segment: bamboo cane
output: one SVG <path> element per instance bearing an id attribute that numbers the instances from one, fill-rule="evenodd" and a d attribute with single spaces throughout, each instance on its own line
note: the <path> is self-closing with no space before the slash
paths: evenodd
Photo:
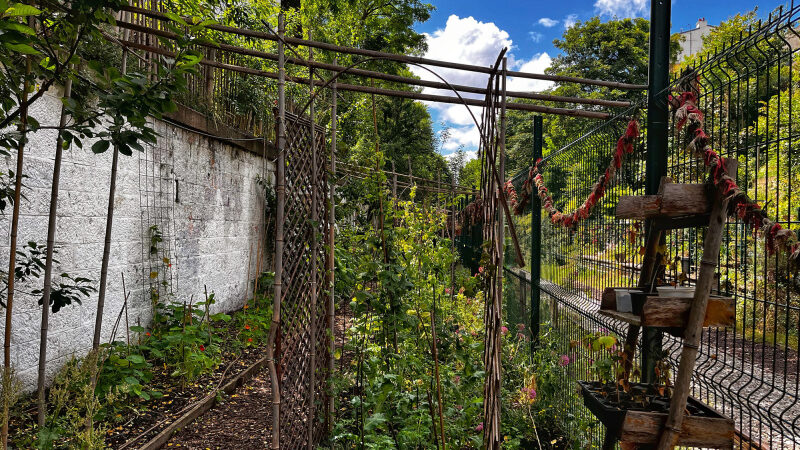
<path id="1" fill-rule="evenodd" d="M 281 309 L 284 232 L 285 168 L 285 85 L 284 52 L 282 40 L 278 40 L 278 101 L 277 138 L 276 185 L 276 227 L 275 250 L 275 274 L 274 278 L 273 313 L 267 348 L 268 367 L 270 376 L 272 393 L 272 424 L 271 449 L 280 450 L 280 411 L 281 399 L 279 381 L 276 368 L 274 348 L 280 325 Z M 284 16 L 282 11 L 279 16 L 278 36 L 282 37 L 284 32 Z"/>
<path id="2" fill-rule="evenodd" d="M 116 188 L 116 181 L 118 168 L 119 150 L 117 145 L 113 145 L 113 151 L 111 173 L 109 184 L 107 214 L 105 232 L 105 236 L 98 293 L 98 297 L 92 348 L 97 351 L 100 344 L 104 307 L 108 275 L 108 271 L 113 224 L 114 208 L 114 200 Z M 121 72 L 125 75 L 127 67 L 127 51 L 123 51 Z"/>
<path id="3" fill-rule="evenodd" d="M 11 359 L 10 348 L 15 277 L 17 240 L 19 216 L 19 206 L 21 194 L 24 154 L 28 117 L 28 95 L 30 84 L 26 76 L 21 97 L 20 118 L 19 129 L 21 136 L 18 147 L 15 181 L 14 199 L 11 228 L 7 292 L 4 343 L 4 380 L 11 382 Z M 10 412 L 9 395 L 3 395 L 3 415 L 2 438 L 4 448 L 7 448 L 9 416 Z M 31 66 L 30 58 L 26 58 L 26 74 L 30 74 Z"/>

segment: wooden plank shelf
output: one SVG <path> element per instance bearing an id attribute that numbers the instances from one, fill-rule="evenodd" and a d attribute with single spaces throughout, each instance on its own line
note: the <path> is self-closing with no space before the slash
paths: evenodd
<path id="1" fill-rule="evenodd" d="M 610 405 L 598 396 L 591 388 L 591 382 L 578 381 L 586 407 L 607 427 L 607 432 L 612 433 L 624 443 L 641 444 L 657 444 L 667 418 L 667 414 L 634 409 L 624 410 Z M 734 421 L 692 397 L 688 397 L 688 401 L 690 409 L 703 413 L 696 415 L 684 415 L 681 431 L 676 444 L 680 446 L 711 448 L 730 448 L 735 432 Z"/>
<path id="2" fill-rule="evenodd" d="M 674 328 L 681 329 L 686 326 L 691 308 L 692 297 L 660 297 L 656 294 L 632 294 L 633 312 L 618 312 L 616 305 L 616 289 L 633 289 L 631 288 L 613 288 L 605 288 L 602 296 L 600 314 L 637 326 L 644 326 L 658 328 Z M 733 298 L 711 295 L 708 301 L 703 327 L 722 327 L 733 326 L 735 318 L 735 303 Z"/>
<path id="3" fill-rule="evenodd" d="M 672 223 L 679 227 L 707 225 L 712 203 L 709 198 L 707 185 L 703 184 L 675 184 L 666 179 L 661 184 L 660 193 L 656 195 L 634 196 L 626 196 L 620 197 L 615 211 L 616 219 L 633 219 L 637 220 L 656 219 L 659 223 L 661 228 L 669 228 Z"/>
<path id="4" fill-rule="evenodd" d="M 633 325 L 637 326 L 641 326 L 641 319 L 638 315 L 631 313 L 621 312 L 614 310 L 606 310 L 600 309 L 599 314 Z"/>

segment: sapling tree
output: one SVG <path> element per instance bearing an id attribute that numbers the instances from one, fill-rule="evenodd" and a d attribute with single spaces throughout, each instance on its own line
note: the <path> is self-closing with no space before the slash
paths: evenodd
<path id="1" fill-rule="evenodd" d="M 176 16 L 169 27 L 181 37 L 178 41 L 164 44 L 174 49 L 175 57 L 159 59 L 155 65 L 148 66 L 153 73 L 122 74 L 110 61 L 83 61 L 78 56 L 80 47 L 106 38 L 109 26 L 114 24 L 114 16 L 127 1 L 117 0 L 99 2 L 95 0 L 45 1 L 36 7 L 0 0 L 0 130 L 0 153 L 8 155 L 11 149 L 17 149 L 17 167 L 13 192 L 4 183 L 2 209 L 8 203 L 13 204 L 11 243 L 8 273 L 16 273 L 16 240 L 22 184 L 23 153 L 28 134 L 41 129 L 37 120 L 28 114 L 29 107 L 57 83 L 65 84 L 62 119 L 57 127 L 57 144 L 48 229 L 48 244 L 44 257 L 45 286 L 41 291 L 42 319 L 38 388 L 39 394 L 39 425 L 43 425 L 45 416 L 44 377 L 47 354 L 47 330 L 50 311 L 56 312 L 64 306 L 81 301 L 93 291 L 90 279 L 62 274 L 62 281 L 54 286 L 51 281 L 52 273 L 60 156 L 61 151 L 75 144 L 81 148 L 83 139 L 97 139 L 91 149 L 100 154 L 113 146 L 115 153 L 130 155 L 135 150 L 144 150 L 140 142 L 155 143 L 156 133 L 147 123 L 149 116 L 158 117 L 177 108 L 172 95 L 186 88 L 186 75 L 192 74 L 201 57 L 199 53 L 185 49 L 198 37 L 205 23 L 188 24 Z M 10 344 L 15 275 L 7 280 L 4 370 L 10 372 Z M 8 401 L 4 400 L 3 443 L 7 442 Z M 81 102 L 70 97 L 71 84 L 85 95 Z M 91 72 L 88 77 L 81 76 L 76 66 L 87 66 Z M 98 320 L 102 320 L 102 303 L 98 312 Z"/>

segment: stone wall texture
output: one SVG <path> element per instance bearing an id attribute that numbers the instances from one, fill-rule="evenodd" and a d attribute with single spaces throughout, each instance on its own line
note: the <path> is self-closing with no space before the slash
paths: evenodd
<path id="1" fill-rule="evenodd" d="M 131 156 L 120 155 L 109 271 L 102 338 L 107 343 L 124 303 L 122 275 L 129 293 L 129 324 L 147 326 L 152 315 L 150 289 L 153 284 L 166 280 L 166 300 L 184 301 L 204 299 L 204 286 L 216 295 L 217 302 L 211 312 L 232 311 L 242 307 L 249 289 L 248 273 L 254 279 L 259 240 L 264 220 L 264 194 L 256 180 L 261 175 L 273 180 L 275 166 L 265 158 L 240 148 L 161 121 L 154 121 L 154 128 L 161 135 L 157 144 Z M 98 155 L 91 152 L 89 140 L 82 149 L 75 147 L 64 151 L 59 192 L 56 239 L 58 264 L 54 266 L 54 285 L 62 273 L 89 278 L 98 287 L 104 241 L 112 152 Z M 45 246 L 56 136 L 54 130 L 42 130 L 32 134 L 24 155 L 25 197 L 21 202 L 18 249 L 30 240 Z M 43 279 L 18 285 L 13 312 L 12 365 L 27 391 L 35 388 L 40 341 L 41 309 L 31 291 L 41 287 Z M 48 339 L 48 381 L 72 355 L 83 356 L 90 350 L 95 320 L 97 293 L 80 305 L 69 306 L 50 316 Z M 31 114 L 43 125 L 57 125 L 60 109 L 59 92 L 50 92 L 32 106 Z M 0 216 L 0 264 L 7 269 L 10 238 L 11 207 L 7 207 L 4 216 Z M 17 157 L 13 154 L 0 164 L 0 171 L 14 170 Z M 152 226 L 157 228 L 163 239 L 151 254 Z M 125 335 L 124 322 L 116 337 Z"/>

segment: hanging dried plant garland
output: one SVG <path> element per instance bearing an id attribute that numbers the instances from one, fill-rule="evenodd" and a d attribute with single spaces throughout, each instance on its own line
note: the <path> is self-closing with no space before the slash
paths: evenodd
<path id="1" fill-rule="evenodd" d="M 552 223 L 567 228 L 573 228 L 580 222 L 588 218 L 592 210 L 604 196 L 609 182 L 615 177 L 617 171 L 621 168 L 625 155 L 633 152 L 633 145 L 635 140 L 639 135 L 639 122 L 633 118 L 628 124 L 625 132 L 618 140 L 613 158 L 609 165 L 592 188 L 591 192 L 581 206 L 571 213 L 565 213 L 558 210 L 555 206 L 548 189 L 545 185 L 540 169 L 542 158 L 538 159 L 534 166 L 530 168 L 528 177 L 523 183 L 523 195 L 514 205 L 515 214 L 521 214 L 529 199 L 535 185 L 538 197 L 542 200 L 542 206 L 548 214 Z M 517 196 L 510 181 L 505 184 L 506 191 L 512 199 L 516 200 Z"/>
<path id="2" fill-rule="evenodd" d="M 674 109 L 674 119 L 678 130 L 686 127 L 687 139 L 691 139 L 685 149 L 703 161 L 710 178 L 725 197 L 730 198 L 728 216 L 736 215 L 751 228 L 754 234 L 761 232 L 765 237 L 767 251 L 770 255 L 779 251 L 784 252 L 793 260 L 797 260 L 800 255 L 800 243 L 795 233 L 769 218 L 759 204 L 751 199 L 740 189 L 735 180 L 726 174 L 724 159 L 710 146 L 710 139 L 703 129 L 704 115 L 697 106 L 699 83 L 696 75 L 687 75 L 681 85 L 682 93 L 676 96 L 669 95 L 669 103 Z"/>

